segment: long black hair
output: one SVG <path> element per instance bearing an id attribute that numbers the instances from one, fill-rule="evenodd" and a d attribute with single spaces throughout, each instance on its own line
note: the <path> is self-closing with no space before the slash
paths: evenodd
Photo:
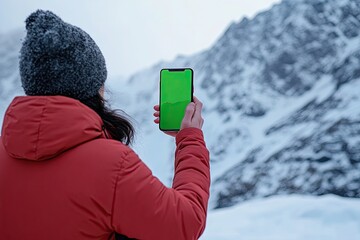
<path id="1" fill-rule="evenodd" d="M 133 126 L 129 119 L 129 116 L 124 112 L 120 110 L 114 110 L 110 108 L 105 100 L 99 92 L 98 94 L 85 100 L 81 100 L 82 103 L 86 105 L 93 110 L 100 116 L 103 121 L 103 129 L 106 130 L 105 134 L 109 133 L 112 139 L 118 140 L 127 145 L 132 144 L 135 132 L 135 131 Z"/>

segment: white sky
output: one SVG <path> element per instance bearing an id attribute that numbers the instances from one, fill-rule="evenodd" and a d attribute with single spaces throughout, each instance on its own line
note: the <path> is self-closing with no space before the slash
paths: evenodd
<path id="1" fill-rule="evenodd" d="M 37 9 L 51 10 L 58 15 L 65 21 L 77 26 L 88 32 L 97 43 L 105 56 L 108 68 L 109 76 L 126 76 L 137 71 L 163 60 L 171 60 L 179 54 L 191 54 L 205 49 L 211 46 L 232 21 L 239 21 L 245 16 L 252 17 L 255 13 L 267 9 L 281 0 L 0 0 L 0 34 L 18 28 L 24 28 L 24 21 L 29 14 Z"/>

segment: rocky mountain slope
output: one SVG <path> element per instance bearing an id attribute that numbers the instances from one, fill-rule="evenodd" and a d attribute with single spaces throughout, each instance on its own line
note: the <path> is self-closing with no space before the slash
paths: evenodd
<path id="1" fill-rule="evenodd" d="M 207 51 L 187 57 L 180 57 L 171 62 L 161 63 L 149 69 L 132 76 L 126 87 L 137 93 L 131 101 L 141 106 L 131 112 L 142 122 L 145 129 L 150 129 L 151 112 L 149 102 L 156 103 L 158 96 L 157 90 L 158 72 L 163 67 L 193 67 L 195 72 L 195 92 L 205 103 L 204 113 L 206 121 L 204 130 L 211 153 L 213 181 L 212 192 L 212 207 L 220 208 L 232 205 L 240 201 L 273 195 L 297 193 L 316 195 L 331 193 L 349 197 L 360 197 L 360 100 L 359 96 L 360 80 L 360 2 L 355 0 L 332 1 L 314 0 L 286 0 L 271 9 L 259 14 L 253 19 L 245 19 L 230 26 L 216 43 Z M 157 138 L 151 135 L 154 130 L 148 130 L 150 139 Z"/>

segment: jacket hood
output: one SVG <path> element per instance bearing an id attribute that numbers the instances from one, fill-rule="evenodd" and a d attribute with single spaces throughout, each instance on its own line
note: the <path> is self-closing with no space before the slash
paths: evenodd
<path id="1" fill-rule="evenodd" d="M 98 114 L 79 101 L 74 99 L 62 96 L 22 96 L 14 99 L 8 108 L 5 114 L 1 137 L 4 147 L 10 156 L 18 159 L 22 159 L 34 161 L 40 161 L 52 158 L 73 147 L 96 138 L 104 137 L 102 130 L 103 123 Z"/>

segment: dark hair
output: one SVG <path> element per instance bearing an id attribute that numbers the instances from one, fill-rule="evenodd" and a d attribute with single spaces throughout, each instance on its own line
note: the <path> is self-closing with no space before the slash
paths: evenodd
<path id="1" fill-rule="evenodd" d="M 133 141 L 135 131 L 129 119 L 128 115 L 124 112 L 120 110 L 114 110 L 107 106 L 106 100 L 102 97 L 100 93 L 99 93 L 93 97 L 88 98 L 84 100 L 79 100 L 93 110 L 100 116 L 104 123 L 103 128 L 110 134 L 112 139 L 118 140 L 127 145 L 131 144 Z M 122 113 L 121 115 L 119 111 Z M 106 131 L 105 134 L 106 136 Z"/>

